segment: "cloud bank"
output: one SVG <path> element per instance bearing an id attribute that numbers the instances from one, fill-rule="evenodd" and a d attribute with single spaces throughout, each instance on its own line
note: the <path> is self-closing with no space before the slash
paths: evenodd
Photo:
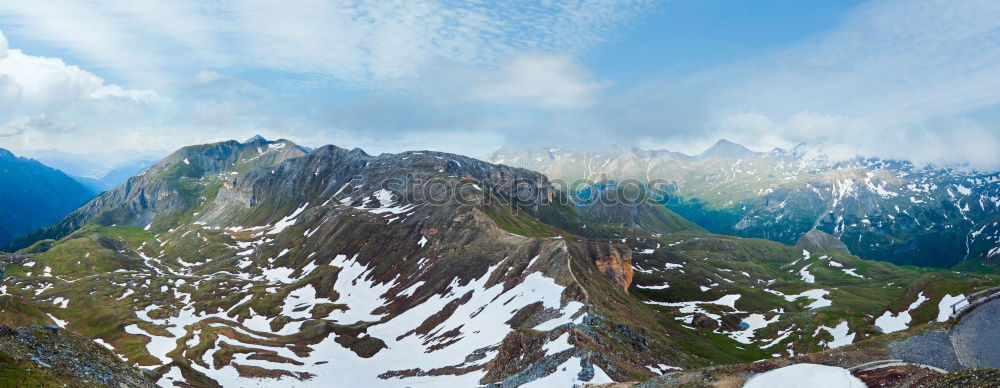
<path id="1" fill-rule="evenodd" d="M 608 78 L 585 60 L 595 48 L 614 43 L 635 23 L 656 23 L 644 18 L 650 9 L 671 9 L 652 0 L 572 0 L 557 2 L 459 2 L 428 0 L 377 2 L 310 2 L 291 4 L 259 0 L 235 2 L 153 1 L 124 3 L 100 0 L 83 4 L 58 4 L 47 1 L 1 3 L 0 71 L 0 146 L 28 152 L 45 149 L 164 152 L 186 144 L 265 134 L 317 145 L 329 143 L 381 152 L 428 148 L 480 156 L 500 146 L 563 145 L 597 149 L 615 145 L 660 148 L 696 153 L 722 136 L 760 150 L 809 142 L 835 157 L 874 156 L 987 169 L 1000 167 L 1000 3 L 987 0 L 868 1 L 847 14 L 832 28 L 779 48 L 682 76 L 649 75 L 624 84 Z M 27 47 L 44 47 L 66 59 L 30 53 Z"/>

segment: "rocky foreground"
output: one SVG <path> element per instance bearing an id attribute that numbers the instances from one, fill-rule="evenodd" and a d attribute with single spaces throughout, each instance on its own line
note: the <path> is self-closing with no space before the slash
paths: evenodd
<path id="1" fill-rule="evenodd" d="M 94 342 L 68 331 L 52 327 L 38 326 L 27 326 L 14 329 L 3 325 L 0 329 L 0 386 L 43 387 L 88 386 L 121 387 L 155 387 L 148 372 L 128 365 L 111 351 Z"/>

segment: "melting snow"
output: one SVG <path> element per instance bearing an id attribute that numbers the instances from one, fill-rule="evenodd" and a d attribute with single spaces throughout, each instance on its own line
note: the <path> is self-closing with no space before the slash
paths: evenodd
<path id="1" fill-rule="evenodd" d="M 755 331 L 765 327 L 772 323 L 776 322 L 779 318 L 780 314 L 775 315 L 770 320 L 766 319 L 764 315 L 756 313 L 752 313 L 741 322 L 749 326 L 745 329 L 727 334 L 735 340 L 746 345 L 752 343 L 755 335 Z"/>
<path id="2" fill-rule="evenodd" d="M 953 312 L 952 306 L 964 300 L 965 296 L 961 294 L 952 297 L 950 294 L 945 294 L 942 298 L 938 305 L 939 313 L 936 319 L 937 322 L 944 322 L 949 319 Z M 955 306 L 955 308 L 960 308 L 969 304 L 966 301 Z"/>
<path id="3" fill-rule="evenodd" d="M 49 318 L 53 320 L 60 328 L 65 328 L 65 326 L 69 323 L 66 321 L 64 321 L 57 318 L 50 314 L 47 314 Z"/>
<path id="4" fill-rule="evenodd" d="M 815 283 L 815 276 L 811 274 L 808 270 L 808 268 L 813 264 L 807 264 L 806 266 L 802 268 L 799 272 L 799 274 L 802 280 L 807 283 Z"/>
<path id="5" fill-rule="evenodd" d="M 888 333 L 899 331 L 907 329 L 912 318 L 910 312 L 918 307 L 923 303 L 928 300 L 922 292 L 918 295 L 918 299 L 909 306 L 907 310 L 901 312 L 897 315 L 892 314 L 890 311 L 886 311 L 883 315 L 876 319 L 875 324 L 877 327 L 881 328 L 883 332 Z"/>
<path id="6" fill-rule="evenodd" d="M 764 289 L 764 291 L 775 295 L 782 296 L 785 300 L 790 302 L 802 297 L 806 297 L 814 301 L 808 305 L 807 308 L 813 309 L 831 306 L 832 304 L 832 300 L 826 298 L 830 292 L 823 289 L 815 289 L 807 291 L 794 295 L 787 295 L 775 290 Z"/>
<path id="7" fill-rule="evenodd" d="M 565 332 L 554 340 L 546 343 L 543 347 L 546 356 L 550 356 L 566 350 L 572 349 L 573 347 L 569 342 L 569 332 Z"/>
<path id="8" fill-rule="evenodd" d="M 422 286 L 426 282 L 421 280 L 399 293 L 399 296 L 406 297 L 412 296 L 414 292 Z"/>
<path id="9" fill-rule="evenodd" d="M 288 216 L 278 221 L 274 226 L 271 231 L 268 232 L 268 234 L 278 234 L 288 227 L 293 225 L 297 222 L 296 217 L 304 211 L 309 205 L 309 203 L 306 203 L 303 205 Z"/>
<path id="10" fill-rule="evenodd" d="M 52 303 L 59 306 L 64 309 L 68 307 L 69 300 L 66 299 L 62 297 L 57 297 L 52 300 Z"/>
<path id="11" fill-rule="evenodd" d="M 606 373 L 597 366 L 593 364 L 594 372 L 593 378 L 587 381 L 580 380 L 580 376 L 583 371 L 583 359 L 576 357 L 572 357 L 562 364 L 558 366 L 555 372 L 549 375 L 520 386 L 522 388 L 572 387 L 585 384 L 601 384 L 614 382 Z"/>
<path id="12" fill-rule="evenodd" d="M 351 324 L 361 321 L 379 321 L 384 314 L 375 315 L 370 313 L 375 309 L 384 305 L 386 301 L 381 297 L 388 292 L 394 285 L 390 283 L 380 284 L 369 278 L 369 269 L 356 261 L 356 256 L 348 260 L 346 255 L 337 255 L 330 265 L 342 268 L 334 285 L 334 289 L 340 296 L 336 303 L 345 304 L 350 308 L 346 310 L 337 310 L 330 314 L 330 318 L 340 323 Z"/>
<path id="13" fill-rule="evenodd" d="M 270 269 L 263 269 L 262 274 L 267 281 L 271 283 L 275 283 L 276 282 L 288 284 L 288 283 L 292 283 L 297 279 L 290 277 L 295 270 L 293 268 L 281 267 Z"/>
<path id="14" fill-rule="evenodd" d="M 743 388 L 772 388 L 776 387 L 793 388 L 835 387 L 840 388 L 863 388 L 867 387 L 864 382 L 851 374 L 848 370 L 843 368 L 816 364 L 801 363 L 773 370 L 753 377 L 745 384 Z"/>
<path id="15" fill-rule="evenodd" d="M 832 328 L 823 326 L 818 327 L 814 335 L 818 335 L 820 330 L 825 330 L 833 336 L 833 340 L 829 342 L 822 342 L 821 345 L 825 344 L 829 350 L 830 349 L 852 344 L 857 333 L 849 333 L 849 327 L 848 322 L 844 321 Z"/>
<path id="16" fill-rule="evenodd" d="M 865 279 L 865 277 L 864 276 L 857 273 L 856 274 L 857 269 L 853 268 L 851 269 L 841 269 L 844 273 L 854 277 L 859 277 L 857 278 Z"/>

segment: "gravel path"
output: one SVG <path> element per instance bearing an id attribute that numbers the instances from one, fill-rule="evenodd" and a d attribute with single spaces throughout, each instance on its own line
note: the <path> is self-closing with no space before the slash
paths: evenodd
<path id="1" fill-rule="evenodd" d="M 888 349 L 891 358 L 903 360 L 907 362 L 928 365 L 951 371 L 960 370 L 961 366 L 955 352 L 948 332 L 944 330 L 930 330 L 922 335 L 909 337 L 904 340 L 890 344 Z"/>
<path id="2" fill-rule="evenodd" d="M 976 308 L 963 317 L 955 327 L 952 334 L 952 339 L 958 358 L 963 366 L 970 369 L 987 368 L 1000 368 L 1000 298 L 985 303 Z"/>

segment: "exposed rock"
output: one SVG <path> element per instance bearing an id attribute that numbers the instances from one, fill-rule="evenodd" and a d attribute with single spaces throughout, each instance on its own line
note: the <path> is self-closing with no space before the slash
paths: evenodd
<path id="1" fill-rule="evenodd" d="M 623 289 L 627 291 L 632 282 L 633 276 L 633 269 L 631 264 L 632 256 L 631 250 L 615 244 L 594 244 L 589 246 L 591 254 L 598 269 L 609 279 Z"/>
<path id="2" fill-rule="evenodd" d="M 50 329 L 40 326 L 27 326 L 11 330 L 5 326 L 0 339 L 0 386 L 91 386 L 116 387 L 155 387 L 149 373 L 126 364 L 111 351 L 70 331 L 60 330 L 57 335 Z"/>
<path id="3" fill-rule="evenodd" d="M 703 314 L 696 314 L 694 317 L 692 322 L 694 326 L 707 329 L 713 331 L 719 327 L 719 322 Z"/>
<path id="4" fill-rule="evenodd" d="M 483 380 L 484 383 L 493 383 L 498 382 L 525 369 L 544 355 L 541 349 L 547 339 L 544 334 L 518 330 L 509 333 L 504 339 L 497 350 L 498 354 L 487 366 L 488 371 Z"/>

